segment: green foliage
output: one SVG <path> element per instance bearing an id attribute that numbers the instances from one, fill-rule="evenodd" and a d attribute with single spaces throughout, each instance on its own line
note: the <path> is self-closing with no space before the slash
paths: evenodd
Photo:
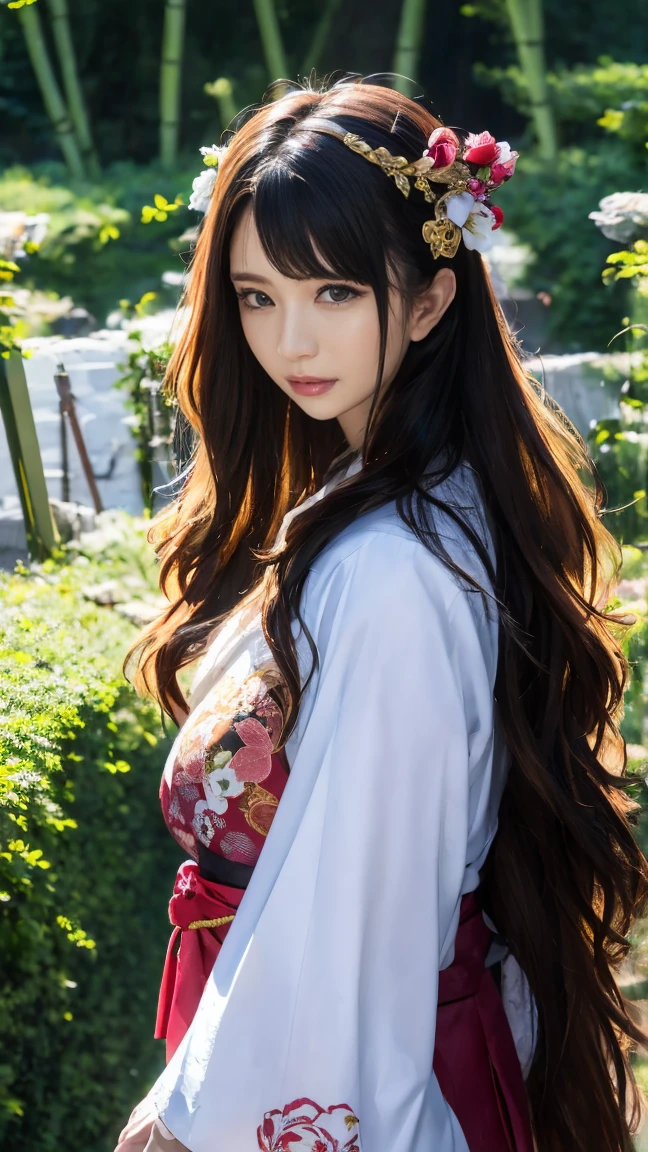
<path id="1" fill-rule="evenodd" d="M 151 347 L 146 346 L 140 330 L 131 330 L 129 334 L 129 348 L 122 374 L 114 386 L 127 392 L 126 406 L 131 412 L 130 427 L 137 446 L 135 453 L 139 468 L 143 506 L 153 512 L 153 460 L 171 456 L 175 429 L 176 407 L 167 393 L 162 390 L 161 385 L 174 346 L 166 340 Z M 125 314 L 144 315 L 154 293 L 148 293 L 134 306 L 124 299 L 120 305 Z"/>
<path id="2" fill-rule="evenodd" d="M 0 258 L 0 357 L 8 359 L 12 351 L 19 351 L 17 327 L 11 311 L 15 308 L 15 298 L 13 294 L 12 285 L 16 273 L 20 271 L 19 266 L 14 262 Z"/>
<path id="3" fill-rule="evenodd" d="M 171 737 L 162 733 L 158 708 L 136 696 L 121 674 L 121 661 L 136 632 L 126 616 L 93 601 L 111 580 L 113 601 L 154 598 L 156 569 L 141 527 L 123 514 L 103 513 L 98 530 L 73 552 L 71 544 L 45 563 L 0 574 L 0 946 L 4 964 L 0 992 L 0 1144 L 13 1152 L 112 1151 L 121 1126 L 164 1062 L 162 1046 L 152 1040 L 156 996 L 168 933 L 166 907 L 176 861 L 157 803 L 158 783 Z"/>
<path id="4" fill-rule="evenodd" d="M 590 4 L 588 0 L 572 0 L 568 5 L 562 0 L 543 0 L 544 25 L 548 59 L 569 66 L 596 59 L 604 51 L 621 60 L 645 61 L 648 47 L 648 27 L 645 20 L 645 0 L 616 0 L 615 4 L 607 3 Z M 506 0 L 471 0 L 459 9 L 463 15 L 490 22 L 497 26 L 498 35 L 489 37 L 495 50 L 492 55 L 500 65 L 505 55 L 504 46 L 511 34 Z M 480 55 L 488 56 L 483 47 Z"/>
<path id="5" fill-rule="evenodd" d="M 162 274 L 175 266 L 183 269 L 178 253 L 188 249 L 189 241 L 178 236 L 198 223 L 198 217 L 183 207 L 191 191 L 191 183 L 200 167 L 200 157 L 176 177 L 182 190 L 171 204 L 157 190 L 165 177 L 155 164 L 147 168 L 128 163 L 117 164 L 105 172 L 100 183 L 70 181 L 62 165 L 38 164 L 31 169 L 12 167 L 0 175 L 0 211 L 23 211 L 31 215 L 49 213 L 48 233 L 41 245 L 22 260 L 22 282 L 26 288 L 72 296 L 75 304 L 86 307 L 102 323 L 121 297 L 157 290 L 161 295 L 161 303 L 173 306 L 177 294 L 160 284 Z M 154 229 L 142 222 L 142 204 L 156 205 Z M 158 200 L 165 205 L 162 212 L 157 205 Z"/>
<path id="6" fill-rule="evenodd" d="M 632 675 L 625 694 L 621 730 L 628 745 L 628 765 L 632 775 L 645 775 L 648 764 L 648 753 L 642 754 L 643 741 L 647 733 L 646 726 L 647 704 L 644 683 L 645 672 L 648 667 L 648 620 L 645 597 L 648 586 L 648 552 L 633 545 L 622 545 L 623 557 L 620 578 L 615 595 L 608 605 L 608 609 L 635 617 L 633 625 L 623 630 L 620 637 L 623 650 L 630 663 Z M 648 796 L 639 795 L 648 815 Z"/>
<path id="7" fill-rule="evenodd" d="M 109 240 L 119 238 L 121 226 L 130 223 L 130 213 L 109 201 L 110 191 L 96 186 L 74 188 L 66 184 L 53 184 L 46 174 L 39 177 L 34 170 L 20 167 L 5 169 L 0 184 L 0 210 L 21 210 L 31 214 L 48 213 L 50 217 L 47 235 L 39 250 L 39 257 L 50 262 L 70 260 L 79 246 L 88 245 L 93 251 L 100 251 Z"/>
<path id="8" fill-rule="evenodd" d="M 515 178 L 502 189 L 501 200 L 508 226 L 535 251 L 535 260 L 528 265 L 522 286 L 552 294 L 548 336 L 553 351 L 574 351 L 584 347 L 600 349 L 606 333 L 617 329 L 620 316 L 628 309 L 628 297 L 620 285 L 608 293 L 600 281 L 600 270 L 612 243 L 601 234 L 596 235 L 589 213 L 597 209 L 600 199 L 614 192 L 635 190 L 645 186 L 647 157 L 644 143 L 648 126 L 648 65 L 616 62 L 610 56 L 601 56 L 595 65 L 558 66 L 547 77 L 563 145 L 557 164 L 547 173 L 547 164 L 522 148 Z M 517 65 L 493 68 L 477 64 L 475 73 L 484 84 L 497 86 L 508 103 L 530 116 L 530 98 L 523 74 Z"/>
<path id="9" fill-rule="evenodd" d="M 648 754 L 643 755 L 640 751 L 644 746 L 643 742 L 646 736 L 645 717 L 647 703 L 643 681 L 648 663 L 648 619 L 645 612 L 638 611 L 643 605 L 637 601 L 632 593 L 627 593 L 627 609 L 637 616 L 636 622 L 629 631 L 624 645 L 632 670 L 632 677 L 625 695 L 622 729 L 625 738 L 629 745 L 628 758 L 633 764 L 635 771 L 645 771 Z M 641 575 L 632 582 L 644 584 L 647 577 L 646 569 L 648 561 L 645 553 L 641 553 L 643 562 Z M 648 810 L 648 802 L 643 804 Z M 648 844 L 644 844 L 644 852 Z"/>
<path id="10" fill-rule="evenodd" d="M 628 310 L 628 298 L 621 285 L 609 288 L 602 285 L 600 271 L 613 242 L 605 238 L 588 218 L 589 212 L 595 210 L 603 197 L 618 190 L 620 174 L 628 175 L 627 157 L 623 148 L 615 139 L 606 144 L 587 149 L 574 147 L 562 150 L 557 165 L 548 176 L 545 163 L 532 153 L 520 156 L 514 178 L 499 191 L 498 200 L 506 215 L 506 226 L 533 249 L 535 257 L 527 266 L 521 284 L 534 292 L 545 291 L 552 295 L 552 304 L 549 313 L 549 338 L 551 351 L 577 351 L 583 348 L 602 350 L 609 340 L 608 333 L 618 330 L 620 317 Z"/>
<path id="11" fill-rule="evenodd" d="M 461 15 L 467 18 L 473 18 L 478 17 L 485 20 L 502 25 L 508 26 L 508 17 L 505 0 L 477 0 L 477 2 L 462 4 L 460 9 Z"/>
<path id="12" fill-rule="evenodd" d="M 601 56 L 595 65 L 579 65 L 571 69 L 561 67 L 549 77 L 553 104 L 560 119 L 564 122 L 585 124 L 591 127 L 595 121 L 600 124 L 601 109 L 619 109 L 623 107 L 628 116 L 648 98 L 648 65 L 616 61 L 608 56 Z M 647 135 L 644 131 L 639 142 L 642 146 Z M 601 124 L 610 131 L 613 125 Z"/>
<path id="13" fill-rule="evenodd" d="M 49 333 L 49 325 L 53 319 L 65 314 L 72 308 L 72 302 L 69 297 L 61 299 L 54 292 L 32 291 L 14 283 L 16 274 L 22 270 L 14 261 L 0 259 L 0 356 L 4 359 L 9 359 L 11 352 L 20 352 L 24 359 L 30 359 L 33 353 L 29 350 L 23 350 L 21 342 L 27 337 Z M 33 252 L 37 251 L 38 246 L 27 242 L 25 250 Z"/>
<path id="14" fill-rule="evenodd" d="M 648 243 L 644 240 L 636 240 L 630 250 L 624 250 L 609 254 L 606 263 L 612 266 L 605 269 L 602 274 L 604 281 L 630 279 L 637 281 L 637 290 L 642 295 L 648 295 Z"/>
<path id="15" fill-rule="evenodd" d="M 627 543 L 648 540 L 648 509 L 646 498 L 648 485 L 648 348 L 638 363 L 633 366 L 623 387 L 618 417 L 599 421 L 589 433 L 590 449 L 607 491 L 609 508 L 620 509 L 614 512 L 614 524 L 609 526 L 620 541 Z M 602 278 L 608 283 L 617 280 L 633 283 L 637 290 L 637 299 L 640 303 L 648 298 L 648 242 L 638 239 L 630 249 L 609 254 Z M 648 329 L 647 324 L 633 323 L 626 317 L 623 321 L 625 327 L 616 335 L 629 337 L 628 343 L 640 344 Z"/>
<path id="16" fill-rule="evenodd" d="M 597 126 L 618 134 L 636 152 L 635 163 L 643 161 L 648 119 L 648 65 L 614 60 L 609 56 L 600 56 L 596 64 L 579 64 L 571 68 L 561 65 L 546 75 L 552 104 L 565 143 L 583 143 L 585 139 L 598 140 L 600 136 Z M 491 68 L 477 63 L 475 70 L 476 77 L 486 86 L 497 86 L 507 102 L 528 116 L 531 112 L 529 93 L 524 75 L 518 65 Z"/>
<path id="17" fill-rule="evenodd" d="M 633 397 L 629 396 L 627 402 L 620 403 L 621 417 L 599 421 L 591 432 L 589 438 L 589 448 L 607 492 L 605 524 L 621 542 L 648 541 L 648 512 L 645 493 L 648 489 L 648 434 L 642 418 L 638 417 Z"/>

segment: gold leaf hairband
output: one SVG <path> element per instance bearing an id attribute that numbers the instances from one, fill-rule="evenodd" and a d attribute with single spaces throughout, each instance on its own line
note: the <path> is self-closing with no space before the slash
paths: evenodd
<path id="1" fill-rule="evenodd" d="M 422 157 L 414 161 L 392 154 L 384 147 L 373 149 L 360 135 L 345 131 L 333 121 L 323 119 L 303 125 L 337 136 L 350 149 L 381 168 L 395 183 L 405 197 L 409 197 L 412 187 L 422 192 L 427 203 L 434 204 L 434 218 L 423 223 L 422 234 L 435 260 L 441 256 L 453 258 L 463 237 L 467 248 L 485 252 L 494 242 L 493 234 L 503 222 L 503 211 L 490 203 L 490 193 L 513 175 L 518 154 L 512 150 L 507 142 L 498 142 L 488 132 L 468 135 L 463 144 L 451 129 L 441 126 L 432 133 Z M 440 194 L 433 184 L 444 184 L 447 190 Z"/>
<path id="2" fill-rule="evenodd" d="M 434 205 L 434 217 L 424 222 L 422 229 L 423 240 L 429 245 L 433 258 L 454 256 L 463 237 L 466 248 L 483 253 L 491 247 L 504 218 L 502 210 L 491 202 L 490 194 L 514 175 L 518 155 L 506 141 L 498 142 L 490 133 L 468 134 L 462 142 L 451 129 L 442 125 L 432 132 L 422 156 L 414 161 L 392 154 L 384 147 L 373 148 L 359 135 L 347 131 L 333 120 L 323 117 L 309 116 L 299 125 L 298 130 L 322 132 L 336 137 L 353 151 L 379 167 L 391 178 L 404 196 L 409 197 L 412 187 L 423 193 L 426 202 Z M 214 146 L 201 148 L 206 169 L 193 181 L 193 192 L 189 207 L 202 212 L 207 212 L 222 157 L 227 148 Z M 433 188 L 437 184 L 446 185 L 445 192 Z"/>
<path id="3" fill-rule="evenodd" d="M 435 204 L 435 219 L 426 221 L 423 227 L 423 236 L 435 259 L 439 256 L 454 257 L 461 240 L 461 230 L 443 214 L 443 207 L 449 196 L 458 191 L 465 190 L 472 174 L 468 166 L 456 160 L 446 168 L 435 170 L 433 161 L 428 155 L 412 162 L 401 156 L 394 156 L 385 148 L 372 149 L 369 144 L 356 134 L 348 132 L 341 138 L 345 145 L 371 162 L 378 165 L 392 178 L 405 197 L 409 197 L 412 185 L 423 194 L 426 202 Z M 450 185 L 448 192 L 439 197 L 432 187 L 431 182 Z"/>

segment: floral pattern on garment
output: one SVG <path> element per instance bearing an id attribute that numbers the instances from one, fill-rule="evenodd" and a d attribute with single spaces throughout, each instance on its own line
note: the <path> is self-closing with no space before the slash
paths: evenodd
<path id="1" fill-rule="evenodd" d="M 177 738 L 172 761 L 165 769 L 160 790 L 160 797 L 165 821 L 176 840 L 194 859 L 198 859 L 198 843 L 235 862 L 255 865 L 270 827 L 286 780 L 286 772 L 273 753 L 281 725 L 281 712 L 268 691 L 279 683 L 278 674 L 272 668 L 254 672 L 241 681 L 232 675 L 222 676 L 186 721 Z"/>
<path id="2" fill-rule="evenodd" d="M 261 1152 L 292 1152 L 293 1147 L 301 1143 L 303 1152 L 360 1152 L 359 1133 L 359 1120 L 347 1104 L 332 1105 L 326 1110 L 308 1098 L 300 1098 L 285 1106 L 283 1110 L 276 1109 L 266 1113 L 257 1131 L 258 1146 Z"/>

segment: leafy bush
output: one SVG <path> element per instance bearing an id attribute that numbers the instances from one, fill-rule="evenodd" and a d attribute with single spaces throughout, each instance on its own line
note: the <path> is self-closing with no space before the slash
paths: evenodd
<path id="1" fill-rule="evenodd" d="M 646 499 L 648 488 L 648 353 L 644 345 L 643 354 L 632 368 L 623 386 L 618 418 L 599 420 L 589 433 L 591 452 L 607 490 L 607 506 L 614 510 L 614 524 L 609 526 L 620 541 L 627 543 L 648 541 L 648 509 Z M 645 309 L 648 302 L 648 242 L 638 239 L 630 249 L 615 252 L 609 255 L 602 275 L 605 282 L 633 283 L 636 291 L 635 310 Z M 637 323 L 619 332 L 639 349 L 648 329 L 646 324 Z M 630 325 L 627 316 L 622 323 Z"/>
<path id="2" fill-rule="evenodd" d="M 128 295 L 136 299 L 152 289 L 160 294 L 160 305 L 174 306 L 178 289 L 162 284 L 162 274 L 170 269 L 185 270 L 180 253 L 188 257 L 191 242 L 179 237 L 197 224 L 199 217 L 186 209 L 193 179 L 202 167 L 199 154 L 185 159 L 183 168 L 170 176 L 156 164 L 140 167 L 131 162 L 117 162 L 105 171 L 100 182 L 71 181 L 63 165 L 52 162 L 35 164 L 32 168 L 12 167 L 0 174 L 0 211 L 23 211 L 31 215 L 50 214 L 46 236 L 38 248 L 21 261 L 21 282 L 25 287 L 71 296 L 75 304 L 87 308 L 101 324 L 120 299 Z M 164 192 L 171 201 L 181 195 L 184 204 L 167 214 L 167 219 L 142 222 L 142 206 L 153 203 Z"/>
<path id="3" fill-rule="evenodd" d="M 615 61 L 609 56 L 600 56 L 596 64 L 578 64 L 571 68 L 561 65 L 547 75 L 552 105 L 564 144 L 582 144 L 585 138 L 596 142 L 600 137 L 596 124 L 611 132 L 620 132 L 634 156 L 635 162 L 642 163 L 644 156 L 645 127 L 648 114 L 648 65 Z M 529 92 L 524 75 L 517 64 L 502 68 L 490 68 L 477 63 L 474 71 L 482 83 L 499 87 L 506 101 L 529 117 L 532 110 Z"/>
<path id="4" fill-rule="evenodd" d="M 609 605 L 614 611 L 627 612 L 635 617 L 635 623 L 622 634 L 623 647 L 632 667 L 632 679 L 626 691 L 621 729 L 629 747 L 629 761 L 635 770 L 642 767 L 641 747 L 648 734 L 648 702 L 645 695 L 648 685 L 644 685 L 644 677 L 648 667 L 648 607 L 646 601 L 648 590 L 648 550 L 632 545 L 623 545 L 623 565 L 615 594 Z M 643 770 L 648 766 L 648 751 L 643 754 Z M 648 802 L 645 806 L 648 816 Z"/>
<path id="5" fill-rule="evenodd" d="M 498 200 L 505 213 L 507 226 L 534 251 L 534 257 L 526 266 L 521 284 L 535 292 L 549 292 L 553 300 L 549 309 L 549 347 L 552 352 L 605 351 L 611 334 L 619 330 L 621 318 L 629 309 L 629 295 L 622 285 L 607 286 L 601 282 L 601 269 L 615 244 L 603 236 L 588 217 L 602 198 L 618 190 L 621 171 L 624 183 L 641 183 L 627 166 L 624 148 L 612 138 L 609 143 L 588 149 L 575 147 L 563 150 L 551 172 L 547 173 L 547 162 L 532 154 L 523 155 L 518 163 L 515 176 L 501 191 Z"/>
<path id="6" fill-rule="evenodd" d="M 157 990 L 169 931 L 166 908 L 177 860 L 174 846 L 164 826 L 157 800 L 158 781 L 173 734 L 163 732 L 157 707 L 137 697 L 121 674 L 121 661 L 135 631 L 129 615 L 154 611 L 155 566 L 140 525 L 121 513 L 103 513 L 98 531 L 58 552 L 53 560 L 0 575 L 0 951 L 4 960 L 0 991 L 0 1144 L 13 1152 L 112 1151 L 119 1129 L 164 1062 L 162 1046 L 152 1040 Z"/>
<path id="7" fill-rule="evenodd" d="M 635 191 L 644 187 L 646 166 L 645 129 L 648 122 L 648 66 L 616 62 L 609 57 L 600 57 L 595 65 L 562 66 L 547 76 L 562 146 L 556 162 L 550 165 L 522 144 L 516 175 L 502 190 L 500 198 L 508 226 L 533 249 L 536 258 L 527 265 L 522 285 L 534 292 L 548 292 L 552 298 L 548 334 L 552 351 L 602 350 L 632 303 L 626 285 L 602 285 L 599 271 L 614 244 L 597 231 L 588 214 L 597 209 L 601 198 L 620 191 Z M 530 112 L 529 95 L 522 72 L 516 64 L 506 68 L 489 68 L 478 65 L 476 71 L 483 84 L 498 86 L 505 100 L 519 110 Z"/>
<path id="8" fill-rule="evenodd" d="M 126 392 L 125 406 L 131 411 L 130 430 L 137 446 L 135 452 L 140 478 L 143 507 L 152 513 L 154 505 L 153 484 L 154 462 L 158 461 L 165 472 L 174 471 L 170 466 L 178 412 L 177 405 L 161 387 L 174 345 L 167 338 L 150 347 L 144 340 L 142 332 L 138 329 L 129 330 L 126 361 L 120 365 L 122 374 L 114 386 Z M 133 306 L 126 300 L 120 301 L 123 313 L 142 317 L 147 302 L 145 297 Z M 185 465 L 180 461 L 180 470 Z"/>

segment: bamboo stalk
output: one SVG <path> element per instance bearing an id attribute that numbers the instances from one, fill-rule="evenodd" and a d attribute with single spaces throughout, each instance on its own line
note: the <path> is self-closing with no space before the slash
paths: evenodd
<path id="1" fill-rule="evenodd" d="M 52 67 L 43 34 L 38 5 L 32 4 L 18 10 L 17 14 L 22 26 L 27 49 L 41 93 L 46 111 L 52 124 L 56 138 L 72 177 L 83 178 L 86 173 L 81 153 L 67 109 Z"/>
<path id="2" fill-rule="evenodd" d="M 393 65 L 393 72 L 397 74 L 395 85 L 397 90 L 405 93 L 407 89 L 407 79 L 416 79 L 425 29 L 426 0 L 403 0 Z"/>
<path id="3" fill-rule="evenodd" d="M 160 78 L 160 159 L 164 168 L 172 169 L 177 162 L 180 122 L 182 70 L 184 51 L 186 12 L 186 0 L 166 0 L 164 16 Z"/>
<path id="4" fill-rule="evenodd" d="M 541 155 L 544 159 L 555 160 L 558 152 L 558 142 L 555 117 L 549 96 L 549 90 L 546 78 L 546 64 L 544 38 L 544 24 L 542 0 L 505 0 L 516 45 L 520 66 L 528 87 L 532 112 L 532 117 Z"/>
<path id="5" fill-rule="evenodd" d="M 265 58 L 271 80 L 283 79 L 287 78 L 288 67 L 278 20 L 273 0 L 254 0 L 254 6 Z"/>
<path id="6" fill-rule="evenodd" d="M 340 6 L 341 0 L 327 0 L 315 29 L 314 35 L 304 59 L 302 70 L 302 75 L 308 75 L 312 69 L 317 70 L 321 65 L 321 57 L 326 46 L 334 16 Z"/>
<path id="7" fill-rule="evenodd" d="M 88 172 L 95 177 L 100 176 L 100 169 L 94 145 L 84 96 L 79 77 L 75 50 L 71 32 L 67 0 L 48 0 L 50 7 L 52 30 L 68 107 L 83 160 Z"/>
<path id="8" fill-rule="evenodd" d="M 12 352 L 8 359 L 0 358 L 0 411 L 3 417 L 9 450 L 24 518 L 29 554 L 31 559 L 40 561 L 46 558 L 60 539 L 50 508 L 41 455 L 35 428 L 31 403 L 26 381 L 23 361 L 20 353 Z"/>

